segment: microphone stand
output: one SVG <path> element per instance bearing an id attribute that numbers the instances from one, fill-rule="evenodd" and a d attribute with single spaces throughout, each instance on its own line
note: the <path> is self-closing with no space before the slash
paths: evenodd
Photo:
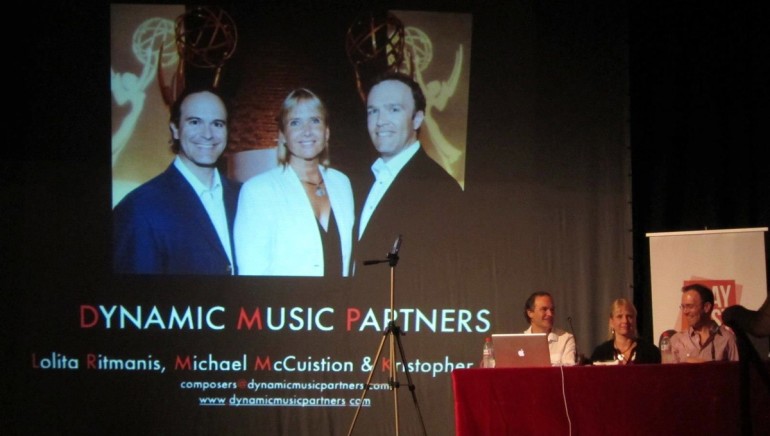
<path id="1" fill-rule="evenodd" d="M 402 365 L 406 376 L 409 389 L 420 420 L 423 435 L 427 435 L 426 429 L 415 392 L 415 386 L 412 381 L 400 337 L 404 334 L 394 320 L 395 316 L 395 268 L 399 260 L 398 253 L 402 236 L 399 236 L 391 251 L 384 260 L 368 260 L 363 262 L 364 266 L 388 262 L 390 266 L 390 310 L 391 318 L 384 332 L 375 356 L 372 367 L 365 384 L 354 416 L 349 428 L 348 436 L 352 435 L 356 423 L 362 407 L 386 341 L 389 340 L 389 384 L 393 394 L 395 426 L 395 434 L 399 436 L 398 390 L 400 386 L 395 358 L 397 344 Z"/>

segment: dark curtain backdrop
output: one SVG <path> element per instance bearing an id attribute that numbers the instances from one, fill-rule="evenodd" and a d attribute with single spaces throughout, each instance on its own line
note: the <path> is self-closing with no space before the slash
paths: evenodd
<path id="1" fill-rule="evenodd" d="M 770 36 L 766 24 L 770 14 L 766 5 L 761 2 L 738 4 L 686 1 L 653 6 L 640 2 L 632 2 L 630 21 L 630 114 L 633 177 L 634 267 L 635 301 L 644 311 L 640 321 L 647 331 L 651 331 L 649 245 L 645 233 L 710 229 L 766 227 L 770 224 L 770 178 L 767 166 L 770 136 L 767 126 L 770 92 Z M 766 235 L 766 262 L 768 244 Z"/>

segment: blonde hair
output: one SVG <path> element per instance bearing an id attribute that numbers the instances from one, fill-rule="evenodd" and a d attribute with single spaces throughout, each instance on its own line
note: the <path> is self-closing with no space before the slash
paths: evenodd
<path id="1" fill-rule="evenodd" d="M 632 326 L 634 336 L 638 335 L 637 334 L 636 327 L 636 321 L 637 311 L 633 303 L 629 300 L 625 298 L 618 298 L 611 303 L 610 306 L 608 326 L 608 336 L 611 340 L 614 336 L 614 330 L 611 324 L 613 315 L 617 309 L 626 308 L 630 310 L 634 317 L 634 323 Z"/>
<path id="2" fill-rule="evenodd" d="M 305 88 L 298 88 L 290 92 L 282 104 L 276 119 L 280 133 L 285 133 L 285 122 L 290 112 L 302 102 L 310 102 L 315 104 L 315 108 L 319 110 L 324 124 L 328 129 L 329 123 L 329 117 L 328 112 L 324 104 L 316 94 Z M 288 164 L 290 156 L 287 145 L 278 139 L 277 150 L 278 162 L 285 167 Z M 320 163 L 325 167 L 330 166 L 329 149 L 328 140 L 319 158 Z"/>

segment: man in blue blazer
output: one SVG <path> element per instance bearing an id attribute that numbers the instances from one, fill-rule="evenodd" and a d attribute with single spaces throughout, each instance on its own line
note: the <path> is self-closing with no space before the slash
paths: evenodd
<path id="1" fill-rule="evenodd" d="M 232 232 L 240 184 L 229 181 L 217 170 L 216 165 L 227 144 L 227 110 L 223 98 L 213 89 L 190 89 L 181 94 L 171 108 L 170 127 L 172 138 L 172 150 L 177 156 L 165 171 L 128 194 L 114 209 L 113 270 L 118 273 L 155 274 L 194 274 L 231 275 L 235 273 L 235 255 L 232 242 Z"/>

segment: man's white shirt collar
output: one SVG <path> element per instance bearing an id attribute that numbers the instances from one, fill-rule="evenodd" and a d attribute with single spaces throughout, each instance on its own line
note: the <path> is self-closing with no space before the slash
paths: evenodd
<path id="1" fill-rule="evenodd" d="M 377 180 L 384 176 L 385 177 L 395 178 L 411 158 L 417 153 L 420 148 L 420 142 L 418 140 L 403 150 L 395 156 L 386 162 L 380 157 L 374 163 L 371 168 Z"/>
<path id="2" fill-rule="evenodd" d="M 174 161 L 174 165 L 193 188 L 199 197 L 210 191 L 215 192 L 222 187 L 221 178 L 217 169 L 214 169 L 214 173 L 211 188 L 204 185 L 189 169 L 181 159 L 177 156 Z"/>
<path id="3" fill-rule="evenodd" d="M 358 239 L 360 240 L 372 215 L 383 197 L 398 174 L 412 157 L 417 153 L 420 148 L 420 141 L 416 141 L 407 147 L 387 162 L 380 157 L 372 164 L 371 169 L 375 177 L 375 181 L 371 187 L 364 204 L 359 222 L 359 226 Z"/>
<path id="4" fill-rule="evenodd" d="M 551 330 L 547 335 L 547 339 L 549 343 L 559 342 L 558 341 L 558 335 Z M 524 333 L 527 334 L 533 334 L 531 325 L 530 327 L 525 330 Z"/>

